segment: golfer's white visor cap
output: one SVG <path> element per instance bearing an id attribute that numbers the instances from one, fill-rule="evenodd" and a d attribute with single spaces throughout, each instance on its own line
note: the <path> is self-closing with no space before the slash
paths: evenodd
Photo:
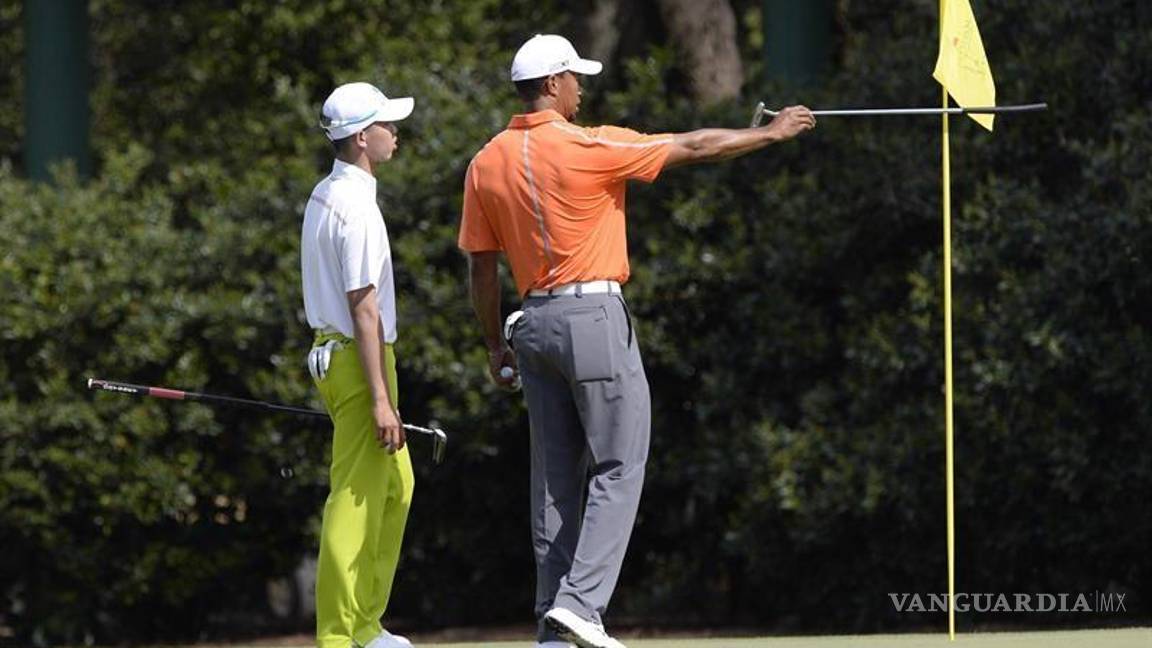
<path id="1" fill-rule="evenodd" d="M 326 100 L 321 110 L 321 126 L 331 140 L 336 141 L 360 132 L 376 122 L 394 122 L 402 120 L 410 115 L 414 108 L 414 99 L 410 97 L 390 99 L 371 83 L 356 82 L 338 86 Z"/>
<path id="2" fill-rule="evenodd" d="M 515 82 L 545 77 L 565 71 L 570 71 L 584 75 L 595 75 L 600 73 L 603 67 L 601 62 L 580 57 L 571 43 L 564 37 L 557 35 L 538 35 L 524 43 L 515 55 L 511 68 L 511 80 Z"/>

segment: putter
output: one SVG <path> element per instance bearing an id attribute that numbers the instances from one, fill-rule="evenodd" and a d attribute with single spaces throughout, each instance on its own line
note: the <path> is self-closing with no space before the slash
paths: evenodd
<path id="1" fill-rule="evenodd" d="M 1047 110 L 1048 103 L 1038 103 L 998 106 L 965 108 L 961 107 L 947 108 L 892 108 L 870 109 L 827 109 L 813 110 L 812 114 L 816 116 L 893 116 L 922 115 L 1003 114 L 1040 111 Z M 756 107 L 751 122 L 751 127 L 759 127 L 764 116 L 775 117 L 780 111 L 767 109 L 764 102 L 759 102 Z"/>
<path id="2" fill-rule="evenodd" d="M 225 405 L 329 419 L 328 412 L 313 409 L 213 394 L 195 392 L 152 386 L 147 386 L 90 378 L 87 381 L 87 389 L 139 396 L 147 396 L 174 400 L 195 401 L 211 404 Z M 402 425 L 406 431 L 432 436 L 432 456 L 434 463 L 441 464 L 446 453 L 447 434 L 439 428 L 430 428 L 406 423 Z"/>

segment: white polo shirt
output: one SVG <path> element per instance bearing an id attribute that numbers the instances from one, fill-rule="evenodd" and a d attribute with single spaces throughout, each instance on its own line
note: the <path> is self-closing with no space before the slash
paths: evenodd
<path id="1" fill-rule="evenodd" d="M 395 300 L 392 263 L 386 226 L 376 200 L 376 180 L 371 174 L 355 166 L 336 159 L 331 173 L 315 187 L 305 208 L 301 241 L 301 263 L 305 311 L 309 325 L 314 329 L 333 330 L 354 338 L 354 327 L 346 293 L 372 285 L 376 289 L 384 342 L 391 343 L 397 339 Z"/>

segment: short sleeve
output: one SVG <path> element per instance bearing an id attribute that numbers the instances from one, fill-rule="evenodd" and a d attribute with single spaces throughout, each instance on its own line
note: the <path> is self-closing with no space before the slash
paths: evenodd
<path id="1" fill-rule="evenodd" d="M 390 254 L 383 231 L 383 224 L 378 215 L 361 210 L 347 214 L 339 220 L 335 238 L 337 251 L 340 260 L 341 276 L 345 292 L 349 292 L 370 286 L 374 286 L 379 279 L 382 267 L 388 260 Z"/>
<path id="2" fill-rule="evenodd" d="M 673 134 L 644 134 L 630 129 L 612 126 L 601 126 L 587 131 L 597 146 L 594 147 L 597 166 L 613 180 L 638 180 L 651 183 L 658 177 L 671 150 Z"/>
<path id="3" fill-rule="evenodd" d="M 458 238 L 458 248 L 470 252 L 501 251 L 503 248 L 483 207 L 478 186 L 478 173 L 475 158 L 469 166 L 465 177 L 463 206 L 460 230 Z"/>

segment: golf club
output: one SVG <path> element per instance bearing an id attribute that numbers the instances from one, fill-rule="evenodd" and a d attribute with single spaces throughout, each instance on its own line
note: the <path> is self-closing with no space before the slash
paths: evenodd
<path id="1" fill-rule="evenodd" d="M 86 383 L 89 390 L 98 390 L 138 396 L 147 396 L 175 400 L 193 401 L 263 410 L 329 419 L 328 412 L 307 408 L 290 406 L 262 401 L 160 387 L 139 385 L 121 382 L 89 378 Z M 433 461 L 437 464 L 442 463 L 446 449 L 447 441 L 447 434 L 439 428 L 430 428 L 406 423 L 402 425 L 406 431 L 419 433 L 431 436 L 433 443 Z"/>
<path id="2" fill-rule="evenodd" d="M 857 109 L 827 109 L 813 110 L 812 114 L 816 116 L 881 116 L 924 115 L 1001 114 L 1042 111 L 1048 108 L 1048 103 L 1034 103 L 1013 105 L 965 108 L 961 107 L 947 108 L 929 108 L 925 107 L 905 108 Z M 751 126 L 756 127 L 760 125 L 764 115 L 775 117 L 780 111 L 767 109 L 764 102 L 758 102 L 752 118 Z"/>

